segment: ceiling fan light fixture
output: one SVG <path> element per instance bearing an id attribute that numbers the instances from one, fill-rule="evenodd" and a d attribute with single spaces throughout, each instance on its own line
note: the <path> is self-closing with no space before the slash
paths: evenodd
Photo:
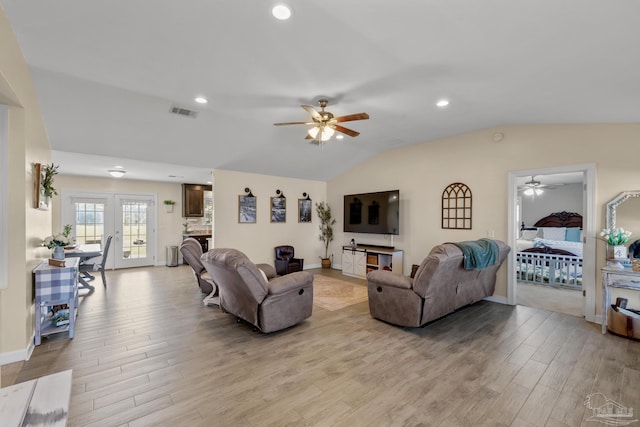
<path id="1" fill-rule="evenodd" d="M 119 169 L 114 169 L 108 171 L 111 176 L 117 178 L 123 177 L 126 172 L 126 171 Z"/>
<path id="2" fill-rule="evenodd" d="M 335 131 L 330 127 L 325 126 L 322 130 L 321 137 L 321 141 L 327 141 L 334 135 Z"/>
<path id="3" fill-rule="evenodd" d="M 287 5 L 283 4 L 276 4 L 272 9 L 272 14 L 276 19 L 281 20 L 287 20 L 291 17 L 292 13 L 290 8 Z"/>
<path id="4" fill-rule="evenodd" d="M 313 127 L 308 130 L 309 137 L 310 136 L 315 139 L 319 131 L 319 127 Z"/>

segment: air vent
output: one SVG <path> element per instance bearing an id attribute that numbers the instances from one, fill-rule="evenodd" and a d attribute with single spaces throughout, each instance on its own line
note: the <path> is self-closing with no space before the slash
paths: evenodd
<path id="1" fill-rule="evenodd" d="M 195 118 L 198 116 L 198 112 L 182 107 L 176 105 L 172 105 L 170 109 L 170 113 L 188 117 Z"/>

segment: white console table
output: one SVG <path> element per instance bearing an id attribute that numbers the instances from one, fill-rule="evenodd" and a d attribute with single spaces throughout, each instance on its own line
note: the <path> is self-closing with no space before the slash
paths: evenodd
<path id="1" fill-rule="evenodd" d="M 605 267 L 601 269 L 603 276 L 603 298 L 602 329 L 602 333 L 606 335 L 607 329 L 607 319 L 608 309 L 611 304 L 610 288 L 622 288 L 640 291 L 640 272 L 634 271 L 629 268 L 622 269 L 618 268 Z"/>
<path id="2" fill-rule="evenodd" d="M 403 251 L 390 248 L 379 247 L 373 246 L 360 245 L 356 246 L 343 246 L 342 261 L 342 274 L 362 278 L 366 278 L 366 274 L 370 271 L 375 270 L 387 270 L 399 275 L 403 275 Z"/>

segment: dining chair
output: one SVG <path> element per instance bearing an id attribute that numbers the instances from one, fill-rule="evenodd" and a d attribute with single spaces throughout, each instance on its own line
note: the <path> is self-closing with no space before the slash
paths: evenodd
<path id="1" fill-rule="evenodd" d="M 79 269 L 80 273 L 88 273 L 91 271 L 100 271 L 104 287 L 108 286 L 107 285 L 105 270 L 106 261 L 108 257 L 109 250 L 111 242 L 113 235 L 108 235 L 103 249 L 102 258 L 99 263 L 85 263 L 81 264 Z"/>

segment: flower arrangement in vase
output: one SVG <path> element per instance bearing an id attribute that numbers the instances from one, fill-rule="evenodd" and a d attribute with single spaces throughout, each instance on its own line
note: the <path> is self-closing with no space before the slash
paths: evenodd
<path id="1" fill-rule="evenodd" d="M 623 245 L 628 242 L 632 232 L 621 228 L 603 229 L 599 235 L 607 242 L 607 258 L 617 260 L 626 260 L 628 253 L 627 247 Z"/>
<path id="2" fill-rule="evenodd" d="M 42 242 L 42 246 L 46 247 L 54 250 L 52 257 L 54 259 L 61 260 L 65 258 L 64 251 L 64 247 L 69 245 L 73 242 L 73 238 L 70 236 L 72 228 L 73 227 L 68 224 L 64 226 L 63 232 L 59 233 L 46 237 Z"/>

